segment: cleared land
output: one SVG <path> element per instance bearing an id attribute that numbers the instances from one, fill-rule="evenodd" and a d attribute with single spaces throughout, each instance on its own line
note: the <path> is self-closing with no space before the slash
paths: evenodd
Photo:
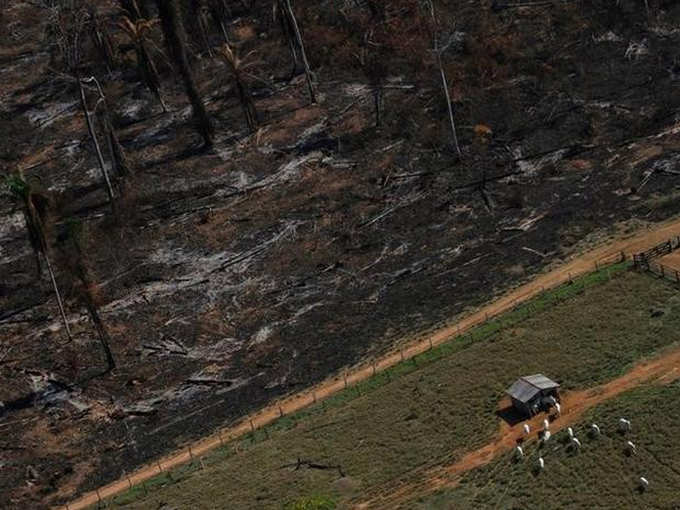
<path id="1" fill-rule="evenodd" d="M 559 433 L 549 447 L 539 449 L 536 443 L 527 448 L 525 459 L 515 463 L 510 452 L 492 463 L 466 474 L 455 489 L 444 490 L 408 507 L 421 510 L 466 509 L 555 508 L 554 503 L 559 502 L 559 508 L 632 508 L 663 509 L 678 508 L 680 479 L 680 380 L 666 386 L 646 386 L 631 391 L 590 411 L 574 429 L 576 435 L 584 446 L 578 454 L 566 448 L 567 432 Z M 632 431 L 624 436 L 615 428 L 619 417 L 627 417 L 633 424 Z M 640 475 L 650 480 L 650 489 L 643 493 L 637 490 Z M 593 437 L 587 433 L 591 423 L 598 423 L 603 433 L 598 437 Z M 624 443 L 629 440 L 636 444 L 637 455 L 626 455 Z M 539 455 L 544 457 L 546 469 L 538 475 L 534 470 Z"/>
<path id="2" fill-rule="evenodd" d="M 659 259 L 660 263 L 669 268 L 680 272 L 680 251 L 677 250 Z"/>
<path id="3" fill-rule="evenodd" d="M 148 495 L 142 487 L 117 499 L 118 506 L 155 509 L 167 501 L 180 508 L 214 508 L 215 504 L 237 508 L 280 508 L 303 497 L 320 494 L 332 496 L 342 507 L 389 484 L 416 477 L 435 465 L 453 463 L 468 452 L 487 444 L 498 430 L 497 406 L 506 386 L 519 374 L 542 371 L 562 382 L 566 391 L 587 388 L 610 380 L 630 368 L 635 361 L 677 341 L 680 322 L 680 296 L 671 284 L 639 274 L 621 271 L 613 280 L 584 288 L 581 282 L 566 286 L 505 318 L 503 330 L 479 332 L 484 338 L 469 338 L 451 343 L 380 375 L 322 404 L 281 420 L 247 439 L 230 444 L 204 460 L 202 470 L 198 462 L 147 484 Z M 297 463 L 298 459 L 325 466 L 340 466 L 340 469 L 316 469 Z M 589 276 L 585 281 L 593 284 L 604 278 L 603 273 Z M 517 324 L 511 319 L 528 316 Z M 564 299 L 553 307 L 555 297 Z"/>

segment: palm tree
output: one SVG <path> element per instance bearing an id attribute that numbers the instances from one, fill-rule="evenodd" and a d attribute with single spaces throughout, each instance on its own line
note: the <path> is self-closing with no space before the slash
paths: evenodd
<path id="1" fill-rule="evenodd" d="M 244 78 L 245 69 L 255 62 L 245 63 L 245 60 L 253 53 L 251 52 L 242 60 L 229 45 L 226 43 L 217 49 L 218 54 L 227 64 L 235 80 L 240 103 L 241 103 L 248 127 L 251 133 L 256 131 L 258 123 L 257 114 L 250 92 Z"/>
<path id="2" fill-rule="evenodd" d="M 96 293 L 96 287 L 93 283 L 82 247 L 82 224 L 77 221 L 67 221 L 67 234 L 65 239 L 60 245 L 64 267 L 68 272 L 74 284 L 73 288 L 75 296 L 84 304 L 97 333 L 98 338 L 106 359 L 108 372 L 114 369 L 116 365 L 110 346 L 111 339 L 100 316 L 95 297 Z"/>
<path id="3" fill-rule="evenodd" d="M 183 81 L 186 93 L 191 103 L 196 126 L 207 148 L 213 145 L 213 126 L 198 91 L 188 59 L 187 53 L 186 34 L 180 15 L 177 0 L 155 0 L 158 9 L 165 41 L 169 52 L 176 64 Z"/>
<path id="4" fill-rule="evenodd" d="M 123 16 L 119 26 L 128 36 L 132 41 L 134 45 L 139 73 L 143 82 L 147 87 L 156 97 L 160 103 L 164 113 L 168 111 L 162 97 L 160 78 L 156 67 L 150 55 L 147 45 L 149 33 L 157 22 L 157 19 L 149 20 L 142 18 L 133 19 L 127 16 Z"/>
<path id="5" fill-rule="evenodd" d="M 47 194 L 26 180 L 22 172 L 10 176 L 7 180 L 9 191 L 22 206 L 26 226 L 35 258 L 37 274 L 38 278 L 41 273 L 40 255 L 44 258 L 57 301 L 58 306 L 68 339 L 72 342 L 72 337 L 66 316 L 61 295 L 53 270 L 49 255 L 49 247 L 47 239 L 47 232 L 49 228 L 50 218 L 51 199 Z"/>

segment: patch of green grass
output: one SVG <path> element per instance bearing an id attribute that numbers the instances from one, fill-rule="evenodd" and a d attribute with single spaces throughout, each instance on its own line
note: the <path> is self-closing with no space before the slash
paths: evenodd
<path id="1" fill-rule="evenodd" d="M 627 508 L 664 509 L 677 508 L 680 500 L 680 383 L 667 386 L 643 386 L 590 410 L 581 423 L 573 427 L 583 446 L 578 453 L 566 449 L 567 431 L 557 433 L 549 447 L 539 450 L 536 444 L 530 445 L 522 462 L 515 462 L 511 453 L 507 454 L 488 465 L 468 473 L 456 489 L 444 490 L 409 506 L 418 510 L 545 508 L 577 508 L 620 509 Z M 617 422 L 620 417 L 631 419 L 632 431 L 624 436 L 617 431 Z M 638 492 L 638 480 L 642 475 L 650 481 L 650 488 L 644 493 Z M 598 423 L 603 433 L 596 438 L 588 433 L 591 423 Z M 628 439 L 636 445 L 637 455 L 626 455 L 625 443 Z M 534 469 L 539 455 L 545 459 L 545 470 L 537 474 Z"/>
<path id="2" fill-rule="evenodd" d="M 286 510 L 335 510 L 336 505 L 333 499 L 327 496 L 313 496 L 311 497 L 303 498 L 291 504 L 286 506 Z"/>
<path id="3" fill-rule="evenodd" d="M 648 276 L 625 271 L 626 265 L 618 265 L 607 272 L 601 271 L 549 292 L 463 336 L 402 363 L 324 401 L 280 420 L 207 456 L 204 467 L 186 478 L 173 477 L 174 483 L 149 491 L 149 495 L 130 503 L 129 494 L 116 498 L 114 505 L 154 510 L 163 500 L 181 508 L 260 508 L 282 509 L 308 494 L 328 494 L 340 505 L 378 485 L 407 475 L 410 470 L 457 458 L 465 452 L 487 442 L 499 426 L 495 412 L 505 389 L 519 376 L 540 371 L 560 381 L 565 389 L 588 387 L 617 376 L 637 360 L 675 341 L 680 323 L 680 297 L 674 286 Z M 336 471 L 285 467 L 299 458 L 329 465 L 341 465 L 347 477 L 341 478 Z M 665 310 L 662 316 L 651 318 L 651 308 Z"/>

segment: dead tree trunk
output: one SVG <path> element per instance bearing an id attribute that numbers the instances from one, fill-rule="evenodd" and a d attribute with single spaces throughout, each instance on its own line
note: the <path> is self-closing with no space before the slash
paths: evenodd
<path id="1" fill-rule="evenodd" d="M 287 16 L 294 33 L 301 55 L 302 60 L 305 70 L 306 78 L 311 100 L 314 105 L 317 101 L 316 95 L 313 84 L 312 76 L 300 30 L 293 10 L 291 5 L 290 0 L 283 0 L 286 16 Z"/>
<path id="2" fill-rule="evenodd" d="M 132 173 L 126 156 L 123 148 L 119 141 L 112 123 L 106 98 L 102 89 L 98 81 L 94 76 L 85 81 L 91 81 L 95 83 L 99 94 L 102 107 L 99 111 L 99 117 L 100 123 L 103 127 L 107 143 L 112 164 L 115 168 L 119 178 L 124 178 L 129 177 Z"/>
<path id="3" fill-rule="evenodd" d="M 449 90 L 446 75 L 442 65 L 441 52 L 438 46 L 438 35 L 437 20 L 432 0 L 429 1 L 433 26 L 433 50 L 435 54 L 440 75 L 447 106 L 452 136 L 453 145 L 459 157 L 462 156 L 458 141 L 458 140 Z"/>
<path id="4" fill-rule="evenodd" d="M 244 113 L 249 130 L 252 133 L 256 131 L 258 125 L 257 112 L 251 96 L 245 85 L 237 78 L 236 80 L 239 97 Z"/>
<path id="5" fill-rule="evenodd" d="M 229 13 L 229 9 L 225 1 L 226 0 L 209 0 L 209 9 L 214 22 L 220 30 L 226 44 L 230 43 L 228 32 L 225 22 L 226 17 Z"/>
<path id="6" fill-rule="evenodd" d="M 188 59 L 186 44 L 186 35 L 176 0 L 156 0 L 166 44 L 179 70 L 186 92 L 191 104 L 197 129 L 204 141 L 206 147 L 211 147 L 213 143 L 213 126 L 197 89 Z"/>
<path id="7" fill-rule="evenodd" d="M 375 121 L 376 127 L 381 127 L 381 112 L 382 96 L 383 90 L 381 84 L 374 84 L 374 96 L 375 110 L 376 116 Z"/>
<path id="8" fill-rule="evenodd" d="M 206 11 L 202 3 L 198 2 L 197 9 L 198 9 L 197 18 L 198 26 L 200 31 L 201 39 L 208 56 L 212 58 L 213 54 L 208 37 L 208 25 L 206 15 Z"/>
<path id="9" fill-rule="evenodd" d="M 105 181 L 105 185 L 110 204 L 112 208 L 115 212 L 115 197 L 109 176 L 102 154 L 101 150 L 93 125 L 91 118 L 91 114 L 88 108 L 84 88 L 80 76 L 77 76 L 81 106 L 83 110 L 89 135 L 95 147 L 97 157 L 100 168 Z"/>
<path id="10" fill-rule="evenodd" d="M 106 25 L 100 18 L 96 12 L 95 8 L 91 5 L 90 10 L 90 15 L 92 19 L 91 36 L 94 44 L 96 48 L 106 65 L 108 73 L 111 74 L 112 69 L 116 66 L 114 46 L 110 34 Z"/>
<path id="11" fill-rule="evenodd" d="M 83 290 L 85 294 L 84 299 L 87 310 L 91 320 L 96 330 L 102 348 L 104 352 L 107 364 L 107 372 L 109 372 L 115 368 L 116 364 L 110 348 L 110 338 L 99 315 L 97 308 L 87 290 L 88 289 Z"/>
<path id="12" fill-rule="evenodd" d="M 72 336 L 64 308 L 63 303 L 61 296 L 52 267 L 49 257 L 46 251 L 46 247 L 43 248 L 43 253 L 50 278 L 57 301 L 58 306 L 60 313 L 67 335 L 69 342 L 73 341 Z"/>

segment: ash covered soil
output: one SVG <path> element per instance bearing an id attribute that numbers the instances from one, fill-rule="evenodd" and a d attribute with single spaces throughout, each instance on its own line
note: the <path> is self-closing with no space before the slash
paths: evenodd
<path id="1" fill-rule="evenodd" d="M 191 125 L 191 109 L 165 59 L 158 57 L 168 114 L 141 85 L 128 51 L 110 72 L 94 58 L 87 70 L 103 83 L 117 132 L 135 173 L 126 180 L 117 217 L 111 213 L 74 84 L 63 76 L 48 40 L 49 19 L 39 2 L 14 1 L 3 7 L 0 43 L 0 163 L 4 174 L 20 169 L 47 188 L 55 200 L 54 246 L 69 220 L 81 220 L 99 313 L 111 337 L 117 368 L 108 374 L 94 329 L 57 257 L 54 264 L 74 338 L 67 342 L 47 273 L 38 277 L 21 209 L 4 193 L 0 206 L 0 446 L 0 508 L 37 508 L 60 502 L 109 481 L 280 396 L 305 387 L 363 359 L 379 354 L 410 334 L 442 324 L 592 243 L 680 213 L 680 7 L 673 2 L 611 1 L 569 2 L 492 10 L 491 2 L 437 2 L 443 63 L 448 79 L 463 158 L 451 148 L 447 112 L 428 31 L 408 25 L 420 11 L 417 2 L 395 1 L 386 11 L 383 59 L 387 62 L 381 127 L 376 127 L 371 81 L 359 63 L 369 9 L 361 3 L 295 1 L 320 101 L 311 105 L 303 73 L 289 79 L 290 59 L 268 2 L 256 0 L 235 9 L 229 23 L 230 34 L 243 53 L 256 50 L 249 78 L 261 123 L 256 133 L 248 133 L 230 76 L 223 65 L 204 54 L 193 58 L 198 85 L 217 129 L 215 147 L 204 151 Z M 127 42 L 116 26 L 120 13 L 112 2 L 95 2 L 119 46 Z"/>

